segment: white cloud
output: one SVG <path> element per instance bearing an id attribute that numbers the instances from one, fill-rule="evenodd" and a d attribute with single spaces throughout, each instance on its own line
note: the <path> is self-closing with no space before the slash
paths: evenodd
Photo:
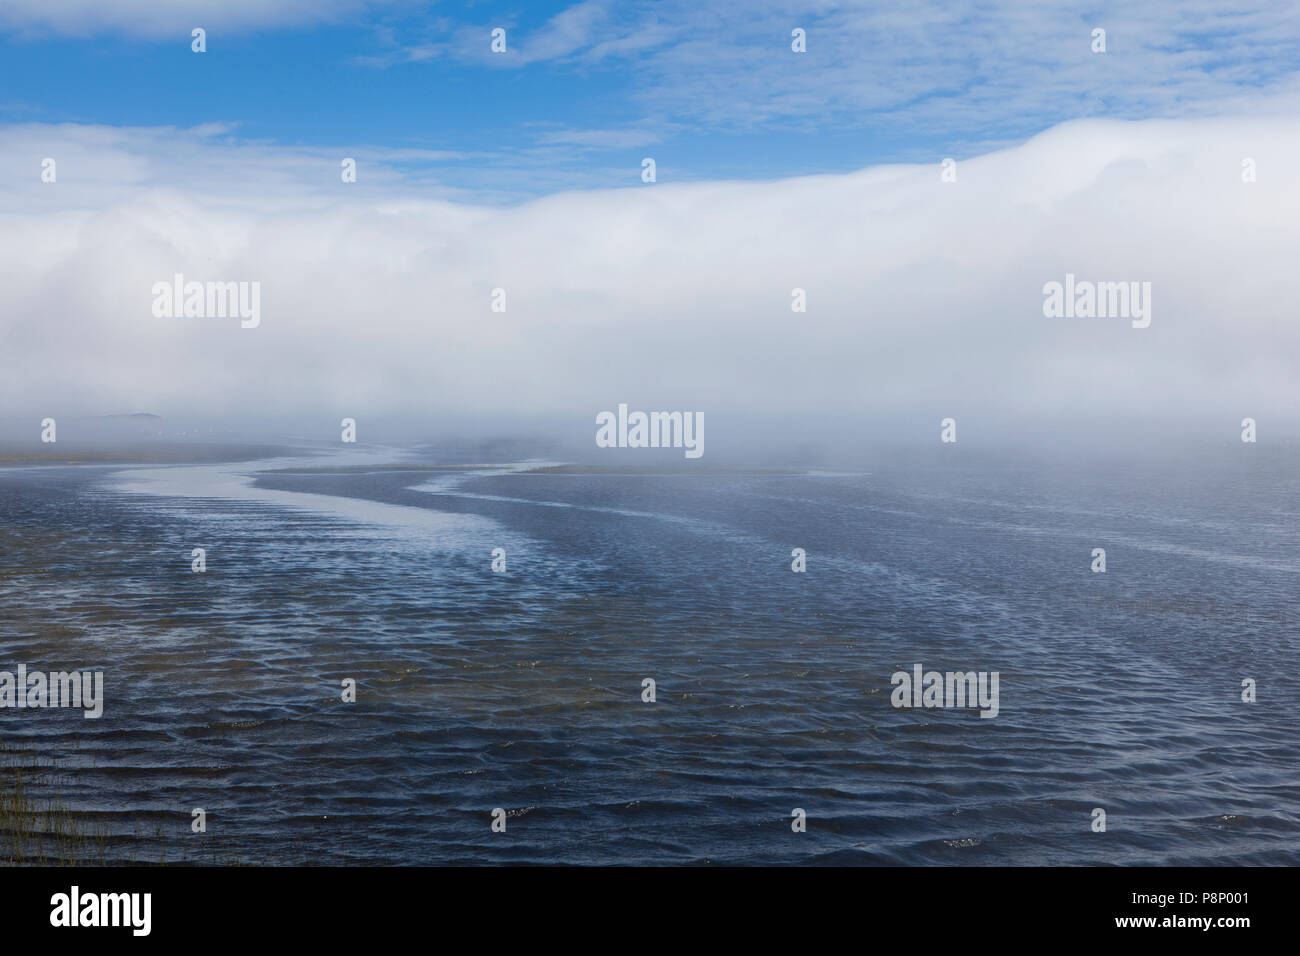
<path id="1" fill-rule="evenodd" d="M 188 38 L 191 28 L 202 27 L 211 33 L 315 24 L 353 16 L 391 0 L 164 0 L 5 0 L 0 6 L 0 28 L 75 36 L 87 36 L 106 32 L 142 36 L 155 39 L 170 35 Z"/>
<path id="2" fill-rule="evenodd" d="M 917 132 L 945 135 L 953 145 L 987 143 L 1027 135 L 1068 118 L 1203 115 L 1299 87 L 1300 8 L 1265 2 L 1225 5 L 1217 0 L 1109 0 L 1044 4 L 1033 0 L 900 0 L 867 4 L 804 0 L 765 2 L 750 0 L 644 0 L 617 4 L 584 0 L 530 30 L 494 13 L 474 25 L 440 19 L 423 37 L 385 32 L 390 51 L 362 61 L 380 65 L 439 57 L 498 68 L 523 68 L 545 61 L 580 70 L 608 67 L 631 72 L 630 98 L 644 120 L 698 125 L 714 131 L 780 127 L 794 134 L 815 130 L 869 127 L 913 141 Z M 505 56 L 489 53 L 488 28 L 508 25 L 511 51 Z M 797 26 L 807 31 L 807 53 L 792 53 L 790 33 Z M 1092 29 L 1107 30 L 1107 52 L 1092 52 Z"/>
<path id="3" fill-rule="evenodd" d="M 1293 86 L 1300 49 L 1300 9 L 1279 10 L 1275 3 L 1241 4 L 1228 11 L 1214 2 L 983 3 L 978 0 L 910 0 L 883 4 L 781 4 L 747 16 L 747 3 L 682 4 L 670 14 L 655 5 L 656 18 L 679 24 L 679 39 L 641 61 L 643 107 L 707 125 L 744 128 L 777 124 L 812 127 L 869 117 L 873 127 L 905 135 L 920 130 L 976 141 L 1002 130 L 1030 134 L 1066 118 L 1103 115 L 1115 118 L 1186 115 L 1213 108 L 1225 97 Z M 791 54 L 788 36 L 795 25 L 808 30 L 807 53 Z M 1091 31 L 1098 26 L 1107 31 L 1107 52 L 1091 50 Z"/>
<path id="4" fill-rule="evenodd" d="M 625 129 L 555 129 L 542 132 L 537 139 L 539 143 L 545 145 L 568 145 L 599 149 L 616 149 L 633 148 L 657 143 L 661 141 L 661 136 L 658 132 L 636 128 Z"/>
<path id="5" fill-rule="evenodd" d="M 672 184 L 561 194 L 507 208 L 448 202 L 396 176 L 346 187 L 323 156 L 320 178 L 302 175 L 311 156 L 179 131 L 26 126 L 0 128 L 0 403 L 14 415 L 150 411 L 169 416 L 405 415 L 441 421 L 548 416 L 586 429 L 595 412 L 619 403 L 801 419 L 970 416 L 1131 419 L 1295 420 L 1300 341 L 1291 295 L 1300 193 L 1293 171 L 1300 133 L 1292 122 L 1196 119 L 1131 123 L 1088 121 L 1061 126 L 1015 148 L 959 163 L 957 183 L 941 183 L 937 163 L 771 182 Z M 150 286 L 179 272 L 192 279 L 256 280 L 262 283 L 262 326 L 244 331 L 236 321 L 152 318 Z M 1153 324 L 1141 331 L 1118 319 L 1047 319 L 1041 287 L 1069 272 L 1086 279 L 1151 281 Z M 41 155 L 60 157 L 58 184 L 39 183 Z M 507 289 L 508 313 L 491 313 L 488 298 L 495 287 Z M 789 311 L 793 287 L 807 289 L 808 313 Z M 1241 183 L 1242 157 L 1257 161 L 1258 183 Z"/>

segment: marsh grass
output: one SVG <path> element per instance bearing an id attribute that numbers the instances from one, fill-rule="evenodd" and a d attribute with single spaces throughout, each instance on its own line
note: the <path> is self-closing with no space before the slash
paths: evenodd
<path id="1" fill-rule="evenodd" d="M 207 838 L 196 836 L 193 843 L 184 839 L 172 841 L 163 825 L 156 822 L 151 842 L 157 854 L 125 851 L 120 844 L 134 842 L 119 836 L 111 842 L 119 846 L 108 861 L 110 837 L 91 815 L 68 807 L 56 794 L 70 783 L 58 774 L 52 761 L 32 761 L 30 754 L 0 746 L 0 866 L 82 866 L 127 865 L 236 866 L 249 865 L 246 861 L 221 853 Z"/>
<path id="2" fill-rule="evenodd" d="M 23 763 L 15 753 L 0 746 L 0 863 L 8 865 L 72 866 L 104 864 L 107 838 L 86 816 L 69 808 L 57 798 L 43 794 L 57 791 L 57 781 L 50 762 Z"/>

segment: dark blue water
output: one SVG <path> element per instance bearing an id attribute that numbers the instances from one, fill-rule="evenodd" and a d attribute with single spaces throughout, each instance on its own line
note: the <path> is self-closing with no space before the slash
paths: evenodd
<path id="1" fill-rule="evenodd" d="M 0 710 L 0 742 L 58 768 L 57 797 L 106 832 L 108 861 L 383 863 L 1295 864 L 1300 861 L 1300 755 L 1297 748 L 1300 491 L 1291 462 L 1210 461 L 1110 469 L 1018 462 L 896 465 L 849 474 L 713 472 L 658 474 L 412 469 L 427 458 L 412 452 L 404 469 L 355 465 L 273 473 L 286 462 L 168 469 L 71 468 L 0 471 L 0 667 L 103 669 L 108 702 L 98 722 L 67 711 Z M 1000 713 L 894 708 L 890 675 L 918 663 L 927 669 L 1000 672 Z M 192 547 L 207 548 L 207 573 L 190 573 Z M 1107 573 L 1090 572 L 1092 548 L 1107 549 Z M 190 833 L 193 808 L 207 810 L 208 833 Z M 793 547 L 807 549 L 807 573 L 790 571 Z M 807 810 L 807 833 L 791 832 L 792 808 Z M 358 681 L 356 704 L 339 699 L 344 677 Z M 1240 700 L 1245 677 L 1258 681 L 1258 702 Z M 491 831 L 493 808 L 508 811 L 506 833 Z M 494 547 L 506 549 L 507 572 L 491 571 Z M 657 681 L 657 702 L 640 699 L 645 677 Z M 1095 807 L 1107 811 L 1107 832 L 1091 831 Z"/>

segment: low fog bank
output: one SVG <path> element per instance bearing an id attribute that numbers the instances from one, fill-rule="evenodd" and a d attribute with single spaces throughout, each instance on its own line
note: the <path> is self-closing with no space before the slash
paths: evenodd
<path id="1" fill-rule="evenodd" d="M 887 419 L 858 416 L 765 417 L 723 410 L 702 413 L 703 432 L 691 429 L 675 447 L 600 447 L 595 414 L 573 419 L 423 418 L 378 415 L 266 420 L 167 419 L 150 415 L 56 418 L 55 443 L 43 442 L 40 420 L 0 418 L 0 456 L 10 461 L 111 460 L 187 460 L 261 458 L 291 454 L 328 456 L 353 450 L 398 459 L 443 464 L 513 462 L 531 460 L 595 466 L 707 471 L 718 468 L 843 469 L 920 466 L 1060 463 L 1081 469 L 1132 461 L 1156 467 L 1239 462 L 1249 467 L 1275 461 L 1293 469 L 1300 457 L 1300 432 L 1264 418 L 1255 422 L 1255 442 L 1242 442 L 1241 418 L 1190 416 L 1166 422 L 1133 415 L 1112 421 L 1050 422 L 986 418 L 956 410 L 895 416 Z"/>
<path id="2" fill-rule="evenodd" d="M 1230 441 L 1246 416 L 1257 420 L 1261 444 L 1299 428 L 1300 334 L 1290 293 L 1300 238 L 1299 124 L 1264 119 L 1065 123 L 1016 147 L 958 163 L 947 182 L 940 162 L 769 182 L 670 183 L 564 194 L 504 208 L 437 201 L 399 183 L 342 185 L 334 173 L 268 193 L 256 184 L 281 181 L 293 158 L 188 131 L 140 131 L 33 124 L 0 128 L 0 413 L 21 423 L 19 438 L 41 421 L 152 412 L 174 432 L 251 437 L 261 430 L 326 439 L 344 416 L 358 419 L 362 441 L 405 441 L 450 434 L 519 437 L 594 454 L 594 415 L 618 407 L 704 413 L 707 461 L 731 457 L 851 459 L 879 442 L 930 442 L 945 416 L 958 420 L 958 446 L 1146 443 L 1174 436 Z M 158 292 L 180 276 L 185 282 L 258 284 L 256 321 L 159 309 Z M 1054 312 L 1051 284 L 1072 290 L 1093 282 L 1146 291 L 1128 315 L 1096 314 L 1102 296 L 1091 293 Z M 177 189 L 154 156 L 173 148 L 214 174 L 208 190 Z M 63 157 L 57 183 L 39 182 L 38 156 Z"/>

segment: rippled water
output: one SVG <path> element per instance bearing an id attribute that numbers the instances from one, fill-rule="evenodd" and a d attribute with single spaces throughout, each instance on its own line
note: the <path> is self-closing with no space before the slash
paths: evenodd
<path id="1" fill-rule="evenodd" d="M 67 711 L 0 710 L 0 740 L 60 768 L 59 798 L 109 832 L 108 860 L 310 863 L 1300 863 L 1296 594 L 1300 565 L 1295 468 L 1207 467 L 1099 476 L 1085 469 L 996 466 L 883 468 L 867 473 L 580 474 L 501 467 L 390 470 L 385 461 L 429 461 L 415 454 L 324 461 L 172 467 L 0 470 L 0 667 L 103 669 L 107 702 L 98 722 Z M 918 662 L 932 669 L 1000 671 L 1000 712 L 894 709 L 889 676 Z M 1090 573 L 1091 548 L 1107 548 L 1108 573 Z M 191 548 L 207 548 L 207 573 L 190 573 Z M 1241 678 L 1259 681 L 1259 702 L 1241 702 Z M 206 808 L 208 833 L 190 833 L 192 808 Z M 791 573 L 791 548 L 807 549 L 808 572 Z M 807 833 L 790 831 L 792 808 L 808 811 Z M 1108 811 L 1107 833 L 1090 831 L 1092 808 Z M 358 681 L 357 703 L 339 699 L 344 677 Z M 508 810 L 507 832 L 492 833 L 490 812 Z M 657 703 L 641 702 L 644 677 L 657 681 Z M 506 549 L 507 573 L 490 570 L 495 547 Z"/>

